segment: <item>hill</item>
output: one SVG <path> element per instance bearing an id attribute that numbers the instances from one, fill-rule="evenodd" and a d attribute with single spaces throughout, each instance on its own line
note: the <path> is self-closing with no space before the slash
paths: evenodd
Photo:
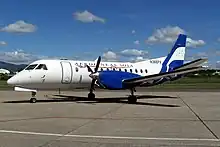
<path id="1" fill-rule="evenodd" d="M 19 71 L 27 66 L 27 64 L 14 64 L 1 61 L 0 62 L 0 68 L 6 69 L 12 72 L 14 72 Z"/>

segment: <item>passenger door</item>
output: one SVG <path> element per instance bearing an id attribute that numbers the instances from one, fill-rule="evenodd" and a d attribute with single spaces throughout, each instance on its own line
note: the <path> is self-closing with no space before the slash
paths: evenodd
<path id="1" fill-rule="evenodd" d="M 63 61 L 61 62 L 62 72 L 62 78 L 61 83 L 66 84 L 70 84 L 72 80 L 72 71 L 73 73 L 71 63 L 67 61 Z"/>

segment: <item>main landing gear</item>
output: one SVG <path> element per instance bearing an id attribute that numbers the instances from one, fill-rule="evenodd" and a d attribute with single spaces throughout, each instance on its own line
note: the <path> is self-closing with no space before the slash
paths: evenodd
<path id="1" fill-rule="evenodd" d="M 31 95 L 32 96 L 30 100 L 30 103 L 36 103 L 37 99 L 36 98 L 36 92 L 32 92 Z"/>
<path id="2" fill-rule="evenodd" d="M 95 98 L 95 94 L 91 92 L 88 94 L 88 99 L 90 100 L 94 100 Z"/>
<path id="3" fill-rule="evenodd" d="M 130 89 L 131 91 L 131 95 L 128 96 L 128 103 L 131 104 L 135 104 L 137 102 L 137 98 L 134 94 L 135 91 L 136 93 L 136 90 L 134 89 Z M 91 89 L 90 92 L 88 95 L 88 99 L 90 100 L 94 100 L 95 99 L 95 95 Z"/>
<path id="4" fill-rule="evenodd" d="M 136 93 L 136 90 L 134 89 L 129 89 L 131 90 L 131 94 L 128 98 L 128 102 L 129 104 L 133 104 L 137 102 L 137 98 L 134 94 L 135 91 Z"/>

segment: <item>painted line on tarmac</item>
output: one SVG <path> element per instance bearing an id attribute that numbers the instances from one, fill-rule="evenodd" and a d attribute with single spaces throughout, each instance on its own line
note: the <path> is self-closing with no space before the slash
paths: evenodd
<path id="1" fill-rule="evenodd" d="M 153 140 L 164 141 L 162 140 L 169 141 L 207 141 L 218 142 L 220 141 L 219 139 L 215 139 L 197 138 L 169 138 L 151 137 L 135 137 L 117 136 L 105 136 L 87 135 L 77 135 L 65 134 L 49 133 L 31 132 L 22 131 L 4 130 L 0 130 L 0 133 L 6 133 L 17 134 L 30 135 L 47 136 L 67 137 L 78 138 L 87 138 L 104 139 L 113 139 L 136 140 Z"/>

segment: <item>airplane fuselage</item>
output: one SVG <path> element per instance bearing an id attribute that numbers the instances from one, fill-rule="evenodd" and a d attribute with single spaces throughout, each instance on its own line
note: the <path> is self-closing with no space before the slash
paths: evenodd
<path id="1" fill-rule="evenodd" d="M 23 70 L 15 75 L 8 83 L 13 83 L 18 86 L 25 88 L 35 89 L 39 90 L 62 89 L 87 88 L 88 88 L 91 83 L 92 79 L 89 75 L 92 74 L 85 65 L 88 65 L 94 70 L 96 63 L 95 61 L 86 61 L 64 60 L 39 60 L 32 63 L 27 67 Z M 144 76 L 159 73 L 161 68 L 164 57 L 155 59 L 147 60 L 140 62 L 136 63 L 126 62 L 101 62 L 98 71 L 120 71 L 130 73 L 135 76 Z M 40 68 L 42 69 L 37 69 L 40 64 L 45 65 L 46 69 Z M 13 80 L 16 79 L 16 81 Z"/>
<path id="2" fill-rule="evenodd" d="M 34 62 L 29 65 L 23 70 L 15 75 L 6 82 L 9 84 L 14 85 L 16 91 L 28 91 L 32 93 L 32 96 L 30 100 L 31 103 L 35 103 L 36 99 L 35 97 L 38 90 L 73 89 L 78 88 L 89 88 L 88 99 L 94 100 L 95 94 L 93 93 L 95 84 L 96 85 L 101 88 L 112 90 L 113 89 L 121 90 L 122 89 L 130 89 L 131 94 L 128 98 L 128 103 L 134 103 L 137 101 L 137 97 L 134 95 L 135 87 L 146 87 L 161 84 L 167 81 L 170 81 L 178 79 L 184 76 L 186 74 L 203 69 L 200 67 L 195 67 L 196 64 L 200 64 L 201 60 L 194 61 L 189 64 L 184 64 L 185 53 L 186 43 L 186 35 L 180 34 L 177 39 L 173 47 L 167 56 L 133 63 L 127 62 L 101 62 L 101 57 L 99 56 L 96 61 L 85 61 L 63 60 L 39 60 Z"/>

